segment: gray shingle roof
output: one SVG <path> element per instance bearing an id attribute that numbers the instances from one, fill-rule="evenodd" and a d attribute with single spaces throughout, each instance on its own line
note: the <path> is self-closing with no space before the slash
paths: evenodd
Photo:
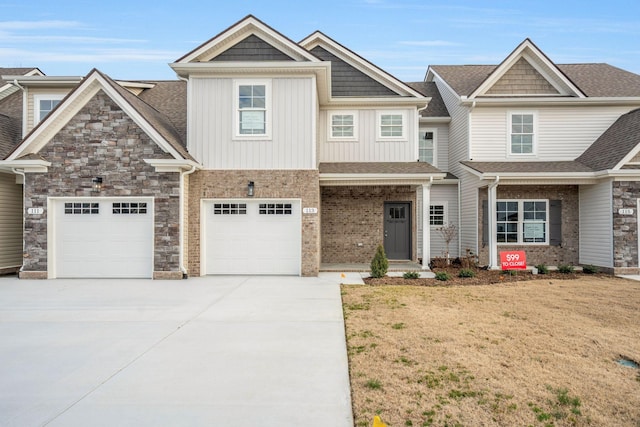
<path id="1" fill-rule="evenodd" d="M 319 168 L 320 174 L 435 174 L 443 172 L 430 164 L 425 162 L 344 162 L 340 163 L 320 163 Z"/>
<path id="2" fill-rule="evenodd" d="M 463 161 L 462 164 L 481 173 L 520 173 L 524 174 L 533 173 L 564 173 L 587 172 L 593 172 L 593 169 L 582 163 L 575 161 L 554 161 L 550 162 L 546 161 L 530 162 L 487 162 Z"/>
<path id="3" fill-rule="evenodd" d="M 145 89 L 138 97 L 167 117 L 176 129 L 180 135 L 183 145 L 186 144 L 187 138 L 186 132 L 187 126 L 187 85 L 185 81 L 151 81 L 155 86 L 150 89 Z"/>
<path id="4" fill-rule="evenodd" d="M 640 143 L 640 109 L 636 109 L 620 117 L 580 156 L 575 160 L 595 170 L 605 170 L 612 169 Z"/>
<path id="5" fill-rule="evenodd" d="M 432 98 L 427 108 L 421 112 L 421 117 L 449 117 L 449 113 L 438 89 L 434 82 L 408 82 L 407 85 L 427 97 L 431 97 Z"/>
<path id="6" fill-rule="evenodd" d="M 26 67 L 14 68 L 0 67 L 0 76 L 7 75 L 7 76 L 12 75 L 16 76 L 19 75 L 25 75 L 31 71 L 32 71 L 38 68 L 34 67 Z M 0 81 L 5 81 L 1 79 L 0 79 Z"/>
<path id="7" fill-rule="evenodd" d="M 640 96 L 640 75 L 635 74 L 604 63 L 590 63 L 588 64 L 557 64 L 558 68 L 588 97 L 629 97 Z M 498 65 L 435 65 L 430 68 L 441 76 L 456 93 L 461 96 L 469 96 L 495 69 Z"/>
<path id="8" fill-rule="evenodd" d="M 20 141 L 21 129 L 20 122 L 12 117 L 0 114 L 0 160 L 4 159 Z"/>

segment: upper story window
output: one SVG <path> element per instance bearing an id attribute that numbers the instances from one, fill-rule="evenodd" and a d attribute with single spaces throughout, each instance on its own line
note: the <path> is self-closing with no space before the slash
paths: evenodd
<path id="1" fill-rule="evenodd" d="M 334 111 L 329 113 L 329 138 L 339 140 L 353 140 L 357 138 L 357 113 L 353 111 Z"/>
<path id="2" fill-rule="evenodd" d="M 268 137 L 270 133 L 271 120 L 270 103 L 270 82 L 265 80 L 255 80 L 248 81 L 239 80 L 235 82 L 235 93 L 236 113 L 235 117 L 236 125 L 236 137 L 247 137 L 251 138 L 260 137 Z"/>
<path id="3" fill-rule="evenodd" d="M 548 200 L 498 200 L 496 206 L 497 243 L 526 244 L 549 244 L 549 228 L 548 217 L 549 205 Z"/>
<path id="4" fill-rule="evenodd" d="M 42 94 L 40 95 L 34 95 L 34 126 L 42 120 L 60 103 L 64 96 L 60 94 Z"/>
<path id="5" fill-rule="evenodd" d="M 402 112 L 395 112 L 383 111 L 378 113 L 378 139 L 385 140 L 401 140 L 405 139 L 406 115 Z"/>
<path id="6" fill-rule="evenodd" d="M 426 162 L 434 165 L 435 157 L 435 130 L 421 130 L 419 136 L 419 162 Z"/>
<path id="7" fill-rule="evenodd" d="M 531 112 L 512 112 L 509 116 L 509 129 L 510 133 L 509 148 L 509 154 L 515 155 L 526 154 L 535 154 L 535 143 L 536 137 L 535 133 L 536 125 L 536 115 Z"/>

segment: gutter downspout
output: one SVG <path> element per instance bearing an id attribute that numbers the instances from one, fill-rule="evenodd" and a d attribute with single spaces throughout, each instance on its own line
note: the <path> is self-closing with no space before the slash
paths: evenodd
<path id="1" fill-rule="evenodd" d="M 23 119 L 22 122 L 22 137 L 26 136 L 27 130 L 27 122 L 28 110 L 27 112 L 28 106 L 27 91 L 25 87 L 24 87 L 18 83 L 17 79 L 14 79 L 11 83 L 22 91 L 23 95 L 22 106 L 23 111 L 22 114 Z"/>
<path id="2" fill-rule="evenodd" d="M 179 266 L 181 271 L 183 275 L 183 279 L 185 279 L 189 276 L 186 268 L 184 264 L 184 245 L 185 225 L 184 221 L 185 213 L 184 198 L 185 180 L 185 176 L 189 175 L 196 171 L 197 166 L 193 164 L 190 170 L 181 172 L 180 179 L 180 202 L 179 219 L 180 223 L 179 238 L 179 243 L 180 247 L 179 254 Z"/>
<path id="3" fill-rule="evenodd" d="M 25 232 L 25 211 L 24 206 L 25 196 L 26 176 L 24 171 L 20 171 L 14 168 L 11 169 L 14 174 L 22 176 L 23 183 L 22 194 L 23 199 L 22 200 L 22 235 L 23 261 L 20 267 L 20 272 L 24 271 L 24 265 L 25 243 L 25 238 L 24 240 Z"/>
<path id="4" fill-rule="evenodd" d="M 495 181 L 488 185 L 488 203 L 487 214 L 489 217 L 487 222 L 488 226 L 488 230 L 487 234 L 489 247 L 489 269 L 498 269 L 497 254 L 496 229 L 497 227 L 496 210 L 497 188 L 499 183 L 500 177 L 496 176 Z"/>

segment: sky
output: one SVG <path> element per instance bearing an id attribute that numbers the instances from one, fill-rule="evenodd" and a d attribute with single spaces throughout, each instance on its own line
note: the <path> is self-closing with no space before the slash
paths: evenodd
<path id="1" fill-rule="evenodd" d="M 0 4 L 0 67 L 37 67 L 47 75 L 83 76 L 95 67 L 116 79 L 131 80 L 164 80 L 177 78 L 168 65 L 246 16 L 250 13 L 297 43 L 317 29 L 403 81 L 422 81 L 429 65 L 460 64 L 499 64 L 524 38 L 529 38 L 555 63 L 604 62 L 640 74 L 640 0 L 581 1 L 567 0 L 439 0 L 317 0 L 312 2 L 269 0 L 163 0 L 95 1 L 65 0 L 3 0 Z"/>

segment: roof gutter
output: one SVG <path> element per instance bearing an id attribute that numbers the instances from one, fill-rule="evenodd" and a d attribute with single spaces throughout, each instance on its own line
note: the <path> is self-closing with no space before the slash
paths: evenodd
<path id="1" fill-rule="evenodd" d="M 578 98 L 566 97 L 513 97 L 471 98 L 461 97 L 460 104 L 466 106 L 471 106 L 473 109 L 476 105 L 491 106 L 519 106 L 525 103 L 529 105 L 554 105 L 563 106 L 580 104 L 593 105 L 640 105 L 640 97 L 598 97 Z"/>

